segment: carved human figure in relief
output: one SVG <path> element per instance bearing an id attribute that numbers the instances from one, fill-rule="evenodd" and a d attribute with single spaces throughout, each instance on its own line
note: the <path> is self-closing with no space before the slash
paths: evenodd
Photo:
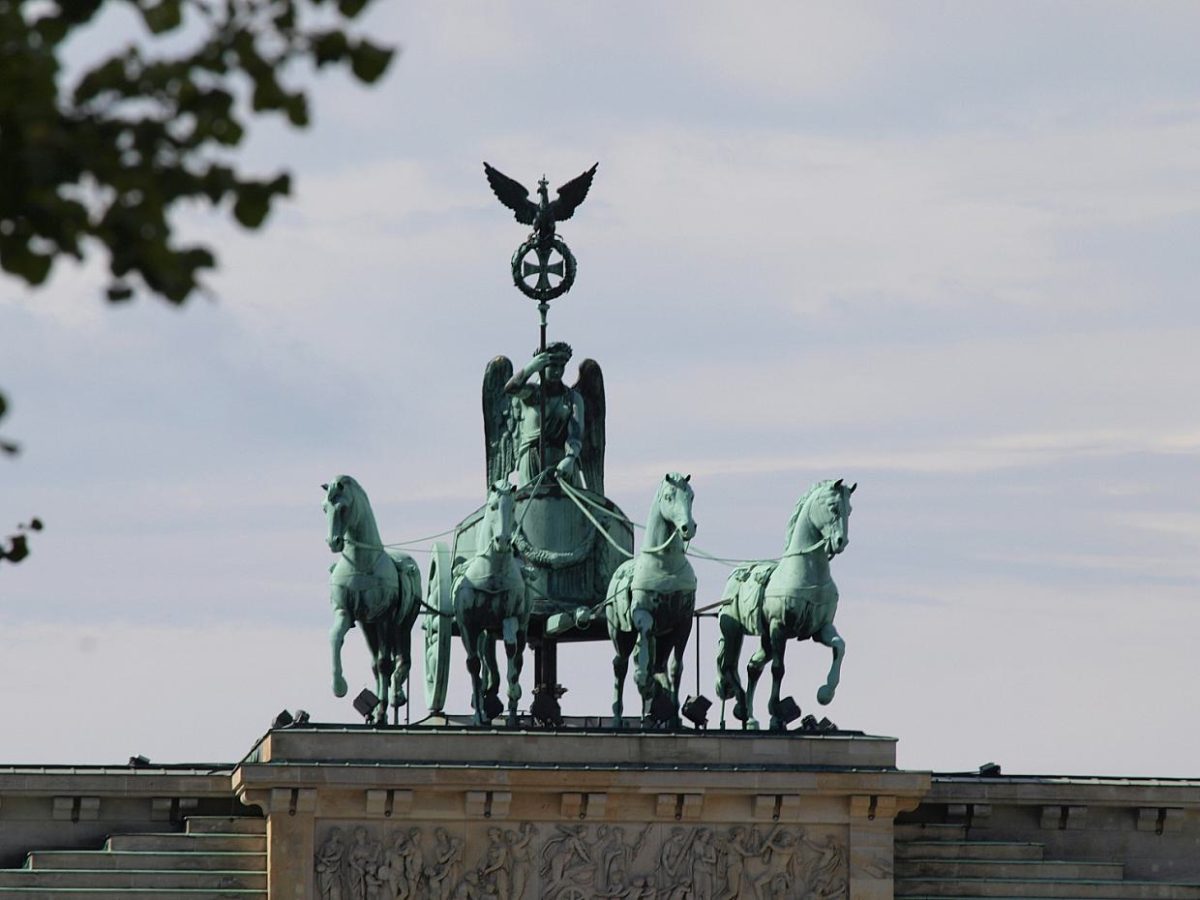
<path id="1" fill-rule="evenodd" d="M 423 855 L 421 847 L 421 837 L 422 833 L 420 827 L 411 827 L 408 833 L 408 839 L 402 850 L 404 874 L 405 881 L 408 887 L 408 894 L 404 896 L 398 896 L 395 900 L 415 900 L 419 895 L 419 889 L 423 866 Z"/>
<path id="2" fill-rule="evenodd" d="M 501 829 L 493 827 L 488 829 L 489 844 L 483 866 L 479 871 L 480 881 L 485 883 L 490 879 L 494 882 L 495 888 L 494 892 L 499 900 L 513 900 L 511 847 L 505 839 Z"/>
<path id="3" fill-rule="evenodd" d="M 831 900 L 845 895 L 846 884 L 844 852 L 834 836 L 828 835 L 823 845 L 812 842 L 805 838 L 800 839 L 807 848 L 818 855 L 812 863 L 808 886 L 810 895 L 821 900 Z"/>
<path id="4" fill-rule="evenodd" d="M 712 832 L 709 828 L 701 828 L 696 834 L 691 847 L 692 897 L 696 900 L 713 900 L 716 895 L 716 874 L 718 855 Z"/>
<path id="5" fill-rule="evenodd" d="M 382 863 L 382 848 L 380 843 L 370 838 L 365 827 L 360 826 L 354 829 L 354 840 L 349 853 L 349 892 L 352 900 L 373 900 L 378 896 L 380 884 L 377 873 Z"/>
<path id="6" fill-rule="evenodd" d="M 321 900 L 343 900 L 344 896 L 343 870 L 346 848 L 341 828 L 333 827 L 326 840 L 318 852 L 315 861 L 317 888 Z"/>
<path id="7" fill-rule="evenodd" d="M 462 842 L 459 838 L 451 836 L 445 828 L 439 827 L 435 830 L 434 862 L 426 872 L 430 889 L 430 896 L 436 900 L 449 900 L 459 881 L 462 867 Z"/>
<path id="8" fill-rule="evenodd" d="M 547 841 L 542 851 L 543 864 L 542 871 L 544 891 L 553 890 L 565 884 L 583 884 L 591 880 L 594 874 L 594 863 L 588 848 L 586 838 L 586 826 L 563 827 L 558 826 L 560 835 Z"/>
<path id="9" fill-rule="evenodd" d="M 514 900 L 523 900 L 526 896 L 526 887 L 533 862 L 531 846 L 533 839 L 538 833 L 538 828 L 531 823 L 525 821 L 520 828 L 520 837 L 511 830 L 505 832 L 505 837 L 510 847 L 510 857 L 512 861 L 512 873 L 513 895 Z"/>
<path id="10" fill-rule="evenodd" d="M 499 355 L 486 366 L 483 387 L 483 405 L 488 481 L 489 486 L 516 471 L 518 487 L 534 481 L 544 469 L 553 469 L 558 477 L 580 487 L 581 475 L 587 489 L 603 495 L 603 470 L 605 411 L 603 377 L 599 365 L 589 358 L 580 364 L 578 380 L 569 388 L 562 379 L 573 349 L 565 342 L 555 342 L 515 373 L 510 359 Z"/>
<path id="11" fill-rule="evenodd" d="M 668 898 L 686 897 L 690 891 L 691 883 L 688 877 L 688 858 L 694 833 L 690 838 L 682 827 L 674 826 L 670 835 L 664 842 L 660 851 L 658 876 L 660 887 Z"/>

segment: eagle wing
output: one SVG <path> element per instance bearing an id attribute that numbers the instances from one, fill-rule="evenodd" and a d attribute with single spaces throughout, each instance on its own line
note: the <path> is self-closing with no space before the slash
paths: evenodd
<path id="1" fill-rule="evenodd" d="M 557 192 L 557 199 L 550 204 L 554 219 L 558 221 L 563 221 L 571 218 L 576 208 L 584 201 L 590 188 L 595 173 L 598 167 L 598 162 L 588 170 L 560 187 Z"/>
<path id="2" fill-rule="evenodd" d="M 513 374 L 513 364 L 506 356 L 498 356 L 489 362 L 485 370 L 482 388 L 482 407 L 484 420 L 487 486 L 508 478 L 516 466 L 516 450 L 511 397 L 503 390 Z"/>
<path id="3" fill-rule="evenodd" d="M 514 211 L 516 220 L 521 224 L 532 225 L 538 209 L 537 205 L 529 199 L 529 191 L 523 185 L 500 172 L 484 161 L 485 175 L 496 197 L 507 207 Z M 588 188 L 584 187 L 584 195 Z"/>
<path id="4" fill-rule="evenodd" d="M 584 403 L 584 431 L 580 456 L 580 465 L 588 490 L 604 497 L 605 418 L 606 414 L 604 385 L 601 368 L 595 360 L 589 358 L 582 361 L 579 367 L 579 376 L 573 388 L 582 398 Z"/>

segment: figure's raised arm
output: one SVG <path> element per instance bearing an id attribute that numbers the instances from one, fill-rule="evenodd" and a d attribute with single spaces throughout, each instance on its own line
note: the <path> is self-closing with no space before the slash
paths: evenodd
<path id="1" fill-rule="evenodd" d="M 509 394 L 520 394 L 532 376 L 544 370 L 551 361 L 552 357 L 550 353 L 545 351 L 537 354 L 524 366 L 514 374 L 505 385 L 505 391 Z"/>

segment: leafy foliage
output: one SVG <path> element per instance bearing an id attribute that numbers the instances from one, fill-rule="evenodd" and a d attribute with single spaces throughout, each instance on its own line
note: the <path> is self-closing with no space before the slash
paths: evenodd
<path id="1" fill-rule="evenodd" d="M 26 531 L 40 531 L 43 527 L 41 520 L 33 517 L 28 524 L 23 523 L 18 526 L 18 533 L 8 536 L 8 546 L 6 547 L 0 541 L 0 562 L 7 560 L 13 563 L 18 563 L 29 555 L 29 551 Z"/>
<path id="2" fill-rule="evenodd" d="M 200 288 L 199 274 L 217 263 L 210 248 L 174 242 L 171 213 L 191 200 L 226 207 L 243 227 L 256 230 L 263 224 L 275 199 L 290 192 L 290 178 L 285 171 L 263 180 L 244 176 L 229 163 L 230 150 L 242 142 L 248 118 L 274 112 L 301 129 L 310 122 L 307 95 L 284 80 L 298 62 L 347 67 L 360 82 L 371 83 L 383 76 L 394 52 L 349 33 L 342 27 L 360 15 L 370 0 L 87 0 L 0 0 L 0 268 L 33 286 L 43 283 L 61 255 L 79 259 L 96 246 L 107 254 L 111 276 L 107 297 L 122 302 L 142 288 L 178 305 Z M 64 85 L 62 54 L 66 42 L 104 8 L 122 5 L 135 9 L 147 29 L 140 46 L 132 43 L 80 74 L 71 86 Z"/>

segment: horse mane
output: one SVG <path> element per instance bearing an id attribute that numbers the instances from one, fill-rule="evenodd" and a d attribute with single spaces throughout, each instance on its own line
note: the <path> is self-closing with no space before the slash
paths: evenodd
<path id="1" fill-rule="evenodd" d="M 834 479 L 826 479 L 815 483 L 800 497 L 787 524 L 785 540 L 785 548 L 790 545 L 794 531 L 804 507 L 811 497 L 834 483 Z"/>
<path id="2" fill-rule="evenodd" d="M 374 515 L 365 491 L 353 476 L 343 475 L 339 477 L 344 489 L 352 494 L 351 503 L 354 512 L 355 522 L 361 528 L 374 532 L 373 538 L 377 544 L 381 541 Z"/>

